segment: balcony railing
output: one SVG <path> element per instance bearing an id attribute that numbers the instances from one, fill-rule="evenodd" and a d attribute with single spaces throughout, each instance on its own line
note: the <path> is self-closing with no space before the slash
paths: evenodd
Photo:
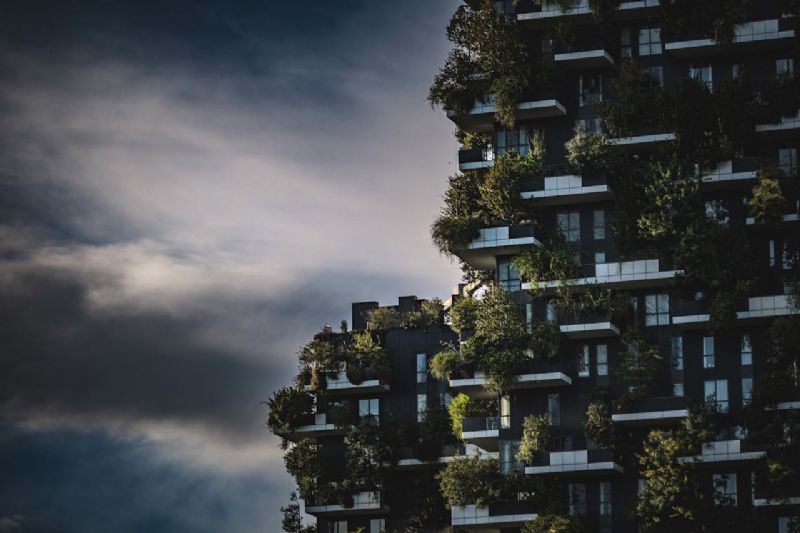
<path id="1" fill-rule="evenodd" d="M 546 453 L 540 453 L 535 456 L 534 464 L 525 468 L 525 473 L 531 475 L 572 473 L 579 474 L 598 474 L 623 473 L 623 469 L 618 463 L 613 451 L 604 449 L 595 449 L 593 450 L 557 451 Z"/>
<path id="2" fill-rule="evenodd" d="M 451 524 L 455 527 L 466 527 L 473 526 L 481 528 L 506 528 L 522 526 L 526 522 L 533 519 L 537 516 L 533 511 L 531 504 L 516 501 L 514 502 L 501 502 L 493 503 L 488 506 L 481 506 L 471 505 L 451 507 Z"/>
<path id="3" fill-rule="evenodd" d="M 687 403 L 685 397 L 649 397 L 634 401 L 630 409 L 623 410 L 615 409 L 612 415 L 612 422 L 623 424 L 631 424 L 650 425 L 674 423 L 688 416 Z"/>
<path id="4" fill-rule="evenodd" d="M 515 380 L 510 384 L 510 389 L 514 390 L 548 388 L 564 386 L 573 384 L 571 378 L 562 372 L 557 362 L 550 363 L 538 360 L 535 365 L 530 365 L 529 370 L 524 370 L 515 376 Z M 486 378 L 479 372 L 466 372 L 451 377 L 448 381 L 448 385 L 453 392 L 463 393 L 473 398 L 483 399 L 493 397 L 494 393 L 486 389 Z"/>
<path id="5" fill-rule="evenodd" d="M 761 459 L 766 456 L 763 445 L 756 444 L 741 440 L 736 439 L 710 442 L 702 444 L 696 455 L 680 458 L 681 462 L 690 462 L 713 463 L 741 461 L 749 461 Z"/>
<path id="6" fill-rule="evenodd" d="M 584 265 L 581 272 L 585 277 L 567 280 L 565 284 L 578 287 L 583 285 L 604 284 L 613 285 L 626 288 L 640 288 L 660 286 L 667 284 L 681 272 L 676 270 L 669 270 L 670 264 L 663 264 L 657 259 L 642 260 L 591 265 Z M 522 283 L 522 290 L 536 289 L 551 292 L 561 286 L 562 281 L 554 280 L 541 283 L 534 287 L 529 283 Z"/>
<path id="7" fill-rule="evenodd" d="M 315 501 L 306 502 L 305 511 L 309 514 L 325 517 L 332 516 L 363 515 L 361 514 L 386 513 L 390 509 L 382 502 L 382 495 L 380 491 L 368 491 L 352 494 L 352 505 L 348 506 L 333 498 L 323 502 Z"/>
<path id="8" fill-rule="evenodd" d="M 459 164 L 459 169 L 463 171 L 487 168 L 491 167 L 494 163 L 494 150 L 490 147 L 486 148 L 466 149 L 459 150 L 458 154 Z"/>
<path id="9" fill-rule="evenodd" d="M 791 29 L 786 21 L 778 19 L 771 19 L 767 20 L 751 21 L 736 26 L 734 32 L 734 39 L 732 45 L 738 48 L 763 49 L 772 46 L 781 45 L 781 41 L 795 38 L 795 32 Z M 698 54 L 706 55 L 712 52 L 724 53 L 726 49 L 713 40 L 702 36 L 698 33 L 687 35 L 688 39 L 676 40 L 664 43 L 665 52 L 680 56 L 690 56 Z"/>

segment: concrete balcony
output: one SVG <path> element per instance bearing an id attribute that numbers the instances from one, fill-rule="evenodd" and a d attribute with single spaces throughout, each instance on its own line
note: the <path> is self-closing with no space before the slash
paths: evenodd
<path id="1" fill-rule="evenodd" d="M 567 174 L 556 176 L 549 176 L 533 179 L 523 183 L 523 187 L 529 189 L 520 194 L 523 199 L 535 201 L 537 205 L 546 206 L 571 205 L 583 203 L 590 203 L 610 200 L 613 196 L 613 192 L 604 177 L 599 179 L 584 178 L 577 175 Z"/>
<path id="2" fill-rule="evenodd" d="M 785 223 L 797 222 L 800 221 L 800 215 L 796 213 L 789 213 L 791 214 L 786 214 L 782 216 L 782 222 Z M 758 225 L 756 222 L 755 217 L 746 217 L 746 225 Z"/>
<path id="3" fill-rule="evenodd" d="M 774 317 L 794 315 L 800 314 L 800 309 L 793 303 L 791 295 L 777 295 L 753 297 L 748 299 L 746 310 L 736 312 L 737 321 L 758 321 Z M 672 324 L 688 328 L 705 328 L 710 320 L 709 312 L 699 312 L 694 314 L 684 314 L 672 317 Z M 702 310 L 705 310 L 705 306 L 695 305 Z"/>
<path id="4" fill-rule="evenodd" d="M 566 69 L 587 69 L 609 67 L 613 66 L 615 63 L 609 52 L 602 48 L 596 49 L 563 53 L 556 53 L 554 56 L 555 65 L 562 66 Z"/>
<path id="5" fill-rule="evenodd" d="M 561 333 L 573 340 L 577 340 L 616 337 L 620 335 L 620 331 L 618 327 L 609 321 L 603 322 L 596 322 L 572 324 L 568 324 L 559 326 Z"/>
<path id="6" fill-rule="evenodd" d="M 456 251 L 456 255 L 473 267 L 484 270 L 494 270 L 496 255 L 509 255 L 518 253 L 528 246 L 537 246 L 541 244 L 534 236 L 534 229 L 532 224 L 525 225 L 498 227 L 481 229 L 479 237 L 467 245 L 467 247 Z"/>
<path id="7" fill-rule="evenodd" d="M 783 134 L 788 135 L 797 133 L 798 129 L 800 129 L 800 111 L 795 117 L 782 117 L 779 122 L 772 124 L 759 124 L 755 126 L 755 130 L 757 133 L 777 135 Z"/>
<path id="8" fill-rule="evenodd" d="M 325 413 L 307 415 L 308 423 L 300 426 L 291 432 L 276 431 L 277 435 L 292 442 L 296 442 L 305 438 L 312 438 L 336 436 L 343 435 L 348 429 L 336 426 L 328 421 Z"/>
<path id="9" fill-rule="evenodd" d="M 339 372 L 327 374 L 325 379 L 326 383 L 324 390 L 330 396 L 360 395 L 367 394 L 372 394 L 388 392 L 390 388 L 389 384 L 384 383 L 378 379 L 366 379 L 358 384 L 352 383 L 344 370 Z M 305 390 L 309 391 L 313 390 L 310 384 L 305 384 Z"/>
<path id="10" fill-rule="evenodd" d="M 628 289 L 658 287 L 667 285 L 682 271 L 676 270 L 662 270 L 658 259 L 632 261 L 589 265 L 587 267 L 594 270 L 594 276 L 590 276 L 568 280 L 566 284 L 578 287 L 584 285 L 602 284 L 612 286 L 617 289 Z M 560 281 L 554 280 L 541 283 L 535 286 L 527 282 L 522 284 L 522 290 L 538 289 L 550 294 L 562 285 Z"/>
<path id="11" fill-rule="evenodd" d="M 736 26 L 734 40 L 731 46 L 738 52 L 761 50 L 783 46 L 796 36 L 792 29 L 781 29 L 781 20 L 775 19 L 752 21 Z M 729 48 L 707 38 L 695 39 L 669 42 L 665 43 L 664 48 L 666 52 L 679 57 L 696 57 L 730 53 Z"/>
<path id="12" fill-rule="evenodd" d="M 758 168 L 758 161 L 753 158 L 743 159 L 730 161 L 726 161 L 718 163 L 716 168 L 703 172 L 700 179 L 703 185 L 719 185 L 734 184 L 740 181 L 757 180 Z"/>
<path id="13" fill-rule="evenodd" d="M 458 154 L 459 164 L 459 170 L 463 171 L 484 169 L 492 167 L 494 164 L 494 152 L 492 148 L 487 148 L 483 149 L 471 149 L 459 150 Z"/>
<path id="14" fill-rule="evenodd" d="M 474 106 L 468 113 L 464 114 L 450 110 L 446 111 L 446 116 L 465 131 L 490 132 L 494 130 L 496 109 L 492 97 L 486 102 L 476 102 Z M 566 108 L 555 98 L 545 98 L 543 99 L 531 100 L 520 102 L 517 106 L 515 115 L 518 120 L 526 120 L 566 116 Z"/>
<path id="15" fill-rule="evenodd" d="M 516 376 L 516 381 L 509 387 L 513 390 L 538 389 L 558 387 L 571 385 L 572 381 L 570 377 L 561 372 L 544 372 L 540 373 L 521 374 Z M 448 380 L 450 390 L 454 393 L 463 393 L 475 399 L 482 399 L 496 396 L 486 389 L 486 378 L 479 372 L 475 372 L 474 376 L 469 378 L 460 378 Z"/>
<path id="16" fill-rule="evenodd" d="M 500 417 L 495 416 L 491 417 L 468 417 L 463 419 L 462 424 L 462 440 L 467 443 L 472 444 L 484 450 L 491 452 L 499 452 L 499 444 Z"/>
<path id="17" fill-rule="evenodd" d="M 546 2 L 540 10 L 517 14 L 517 20 L 533 28 L 543 28 L 551 25 L 561 19 L 568 19 L 570 23 L 590 23 L 594 20 L 587 0 L 577 0 L 571 8 L 562 11 L 556 4 Z M 646 16 L 659 7 L 659 0 L 622 1 L 616 8 L 618 19 L 628 19 Z"/>
<path id="18" fill-rule="evenodd" d="M 541 461 L 538 457 L 534 465 L 525 468 L 525 474 L 532 475 L 568 474 L 581 475 L 603 475 L 624 473 L 623 467 L 616 463 L 613 452 L 609 450 L 577 450 L 565 452 L 552 452 L 541 454 Z"/>
<path id="19" fill-rule="evenodd" d="M 766 457 L 766 451 L 755 449 L 747 443 L 740 440 L 725 440 L 706 443 L 702 445 L 701 453 L 697 455 L 678 458 L 681 463 L 695 462 L 700 463 L 718 463 L 727 462 L 750 461 L 760 459 Z"/>
<path id="20" fill-rule="evenodd" d="M 688 412 L 686 399 L 682 397 L 651 397 L 635 401 L 633 407 L 625 411 L 615 411 L 612 415 L 612 421 L 620 425 L 643 426 L 674 424 L 679 422 L 688 416 Z"/>
<path id="21" fill-rule="evenodd" d="M 762 498 L 755 498 L 753 501 L 753 507 L 775 507 L 779 506 L 800 505 L 800 496 L 795 496 L 778 499 Z"/>
<path id="22" fill-rule="evenodd" d="M 607 140 L 611 147 L 615 147 L 622 150 L 631 151 L 653 150 L 662 143 L 675 141 L 677 136 L 673 133 L 656 133 L 654 134 L 647 134 L 618 138 L 611 138 Z"/>
<path id="23" fill-rule="evenodd" d="M 305 505 L 305 512 L 314 516 L 323 518 L 343 516 L 348 516 L 372 514 L 382 514 L 387 513 L 391 510 L 382 501 L 382 494 L 379 492 L 361 492 L 353 495 L 353 505 L 350 507 L 345 507 L 341 503 L 327 502 L 323 504 L 319 504 L 315 502 L 311 505 Z"/>
<path id="24" fill-rule="evenodd" d="M 522 502 L 508 502 L 506 503 L 498 503 L 487 506 L 468 505 L 451 507 L 451 525 L 455 527 L 460 531 L 495 531 L 506 528 L 519 528 L 527 521 L 535 519 L 537 515 L 531 511 L 529 507 Z"/>
<path id="25" fill-rule="evenodd" d="M 433 458 L 421 458 L 419 452 L 410 447 L 402 448 L 398 452 L 400 456 L 397 461 L 396 468 L 405 470 L 417 468 L 428 465 L 439 464 L 445 464 L 462 457 L 473 457 L 477 456 L 481 459 L 499 459 L 499 452 L 486 452 L 473 444 L 460 444 L 456 445 L 447 445 L 442 447 L 440 456 Z"/>

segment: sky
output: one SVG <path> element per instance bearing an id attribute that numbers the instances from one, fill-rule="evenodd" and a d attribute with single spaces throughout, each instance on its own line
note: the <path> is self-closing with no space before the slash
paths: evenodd
<path id="1" fill-rule="evenodd" d="M 444 30 L 458 0 L 352 0 L 299 2 L 292 0 L 4 0 L 0 6 L 0 532 L 277 532 L 292 483 L 284 471 L 279 441 L 266 430 L 264 400 L 295 375 L 297 349 L 323 325 L 350 318 L 350 302 L 370 300 L 392 305 L 398 296 L 446 297 L 459 278 L 458 269 L 432 247 L 428 231 L 457 158 L 452 125 L 426 102 L 427 87 L 449 49 Z"/>

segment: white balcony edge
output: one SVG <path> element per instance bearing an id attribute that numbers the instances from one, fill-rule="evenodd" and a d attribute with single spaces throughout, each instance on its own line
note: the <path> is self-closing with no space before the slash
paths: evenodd
<path id="1" fill-rule="evenodd" d="M 756 507 L 771 506 L 792 505 L 796 505 L 800 504 L 800 497 L 787 497 L 789 498 L 777 499 L 754 499 L 752 504 Z"/>
<path id="2" fill-rule="evenodd" d="M 616 463 L 612 462 L 594 462 L 592 463 L 554 465 L 534 467 L 525 467 L 525 474 L 530 475 L 536 475 L 560 473 L 581 472 L 599 472 L 597 471 L 624 473 L 623 467 Z"/>
<path id="3" fill-rule="evenodd" d="M 676 410 L 652 411 L 633 413 L 622 413 L 612 414 L 612 421 L 620 423 L 631 422 L 646 421 L 669 420 L 681 418 L 686 418 L 688 415 L 688 409 L 678 409 Z"/>
<path id="4" fill-rule="evenodd" d="M 574 324 L 563 325 L 559 326 L 560 332 L 568 337 L 575 338 L 584 338 L 604 336 L 619 336 L 620 332 L 619 328 L 610 322 L 605 322 Z"/>
<path id="5" fill-rule="evenodd" d="M 562 63 L 577 62 L 586 60 L 597 59 L 605 60 L 608 64 L 613 66 L 615 63 L 613 59 L 607 51 L 603 49 L 595 49 L 593 50 L 554 54 L 554 61 L 557 63 Z"/>
<path id="6" fill-rule="evenodd" d="M 609 144 L 615 146 L 628 146 L 640 144 L 645 144 L 672 141 L 676 140 L 676 135 L 673 133 L 663 133 L 659 134 L 643 135 L 630 137 L 614 138 L 608 139 Z"/>

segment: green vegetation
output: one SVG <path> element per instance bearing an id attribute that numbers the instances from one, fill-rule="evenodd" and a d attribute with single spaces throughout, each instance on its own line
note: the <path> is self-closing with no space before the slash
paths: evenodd
<path id="1" fill-rule="evenodd" d="M 597 388 L 591 401 L 587 408 L 584 429 L 586 436 L 602 448 L 612 450 L 616 447 L 614 426 L 611 418 L 610 401 L 610 397 L 608 389 L 602 388 Z"/>
<path id="2" fill-rule="evenodd" d="M 565 514 L 543 514 L 526 523 L 522 529 L 522 533 L 580 533 L 585 530 L 583 524 L 579 517 Z"/>
<path id="3" fill-rule="evenodd" d="M 594 175 L 602 171 L 606 168 L 609 156 L 608 151 L 608 143 L 606 137 L 602 134 L 587 131 L 581 124 L 575 126 L 573 137 L 566 143 L 567 155 L 567 162 L 580 174 L 584 176 L 589 176 Z"/>
<path id="4" fill-rule="evenodd" d="M 545 414 L 536 416 L 530 415 L 524 418 L 523 423 L 523 433 L 522 438 L 517 455 L 517 459 L 525 462 L 529 465 L 533 465 L 535 457 L 537 453 L 546 449 L 551 437 L 549 417 Z"/>
<path id="5" fill-rule="evenodd" d="M 276 433 L 287 433 L 292 431 L 303 424 L 304 420 L 311 412 L 313 405 L 313 397 L 304 391 L 297 388 L 284 387 L 275 392 L 268 402 L 269 415 L 268 418 L 268 427 Z"/>
<path id="6" fill-rule="evenodd" d="M 282 525 L 282 531 L 289 533 L 317 533 L 316 525 L 304 526 L 302 515 L 298 501 L 297 493 L 293 491 L 290 495 L 290 501 L 287 506 L 280 509 L 283 514 Z"/>
<path id="7" fill-rule="evenodd" d="M 448 406 L 448 412 L 450 416 L 452 431 L 456 437 L 461 438 L 463 419 L 469 417 L 488 417 L 497 415 L 497 406 L 496 401 L 490 400 L 474 400 L 461 392 L 453 398 Z"/>
<path id="8" fill-rule="evenodd" d="M 503 477 L 500 473 L 500 465 L 496 459 L 484 459 L 477 456 L 471 458 L 461 457 L 449 462 L 437 475 L 440 485 L 440 490 L 449 506 L 461 506 L 474 504 L 484 506 L 499 499 L 502 494 Z"/>
<path id="9" fill-rule="evenodd" d="M 773 168 L 760 171 L 758 177 L 757 183 L 753 189 L 752 198 L 749 203 L 750 208 L 757 223 L 776 225 L 781 223 L 783 215 L 787 212 L 788 206 L 787 202 L 782 190 L 778 176 L 780 176 L 778 169 Z"/>
<path id="10" fill-rule="evenodd" d="M 450 316 L 451 328 L 457 333 L 461 333 L 474 330 L 476 324 L 479 305 L 478 300 L 470 296 L 465 296 L 457 300 L 452 306 L 450 310 Z"/>

